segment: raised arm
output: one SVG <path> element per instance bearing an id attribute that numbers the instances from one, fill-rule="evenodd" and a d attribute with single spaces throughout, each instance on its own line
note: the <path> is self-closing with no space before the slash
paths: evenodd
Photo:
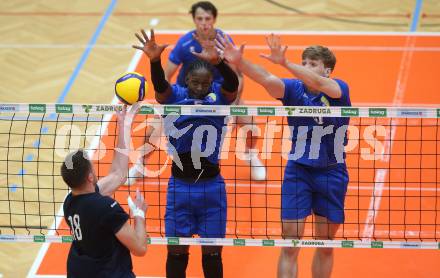
<path id="1" fill-rule="evenodd" d="M 140 106 L 139 103 L 135 103 L 128 112 L 126 104 L 121 111 L 116 111 L 117 115 L 118 135 L 118 141 L 115 150 L 111 168 L 107 176 L 100 179 L 97 183 L 101 194 L 107 196 L 111 196 L 117 190 L 119 186 L 125 183 L 127 178 L 129 157 L 129 150 L 131 139 L 131 131 L 134 118 L 139 110 Z"/>
<path id="2" fill-rule="evenodd" d="M 261 54 L 260 56 L 276 64 L 278 64 L 284 67 L 299 79 L 303 81 L 306 86 L 313 90 L 325 93 L 327 95 L 332 98 L 340 98 L 342 94 L 341 90 L 339 86 L 336 81 L 330 78 L 322 76 L 305 67 L 301 65 L 295 64 L 287 60 L 285 54 L 287 49 L 286 45 L 283 49 L 281 46 L 280 38 L 272 34 L 266 38 L 267 43 L 271 51 L 270 55 Z"/>
<path id="3" fill-rule="evenodd" d="M 220 56 L 218 51 L 215 48 L 215 41 L 210 39 L 202 39 L 195 34 L 194 37 L 200 44 L 202 47 L 202 52 L 198 53 L 193 51 L 192 54 L 208 62 L 214 66 L 219 72 L 223 78 L 223 82 L 221 88 L 221 92 L 227 101 L 231 103 L 236 99 L 238 91 L 239 85 L 239 78 L 236 72 L 227 64 L 224 61 Z"/>
<path id="4" fill-rule="evenodd" d="M 179 67 L 180 66 L 173 63 L 169 59 L 165 68 L 165 77 L 168 82 L 170 82 L 170 81 L 173 77 L 177 71 Z"/>
<path id="5" fill-rule="evenodd" d="M 254 64 L 247 60 L 243 58 L 244 44 L 239 48 L 235 47 L 231 42 L 223 37 L 217 36 L 216 44 L 218 51 L 222 52 L 225 59 L 231 64 L 236 66 L 242 73 L 246 75 L 259 84 L 262 85 L 271 96 L 278 99 L 284 97 L 284 92 L 285 86 L 281 79 L 274 75 L 269 72 L 260 66 Z"/>
<path id="6" fill-rule="evenodd" d="M 321 76 L 301 65 L 295 64 L 291 62 L 286 60 L 286 62 L 282 65 L 290 72 L 305 83 L 305 85 L 314 90 L 325 93 L 327 95 L 331 98 L 337 99 L 342 96 L 342 92 L 340 87 L 336 81 L 330 78 Z"/>
<path id="7" fill-rule="evenodd" d="M 231 67 L 222 60 L 221 61 L 221 62 L 215 65 L 214 65 L 223 77 L 223 82 L 221 88 L 221 92 L 222 94 L 229 103 L 231 103 L 235 101 L 237 97 L 239 86 L 240 85 L 239 78 L 235 71 L 231 69 Z"/>
<path id="8" fill-rule="evenodd" d="M 158 45 L 155 40 L 154 30 L 151 29 L 150 37 L 149 39 L 147 35 L 144 30 L 141 29 L 142 37 L 136 33 L 135 35 L 138 39 L 141 42 L 142 46 L 133 45 L 132 47 L 136 49 L 142 50 L 150 60 L 151 78 L 155 91 L 155 95 L 156 101 L 162 104 L 166 102 L 168 98 L 172 95 L 172 91 L 171 87 L 169 83 L 165 77 L 164 71 L 161 64 L 161 55 L 164 50 L 168 45 Z"/>

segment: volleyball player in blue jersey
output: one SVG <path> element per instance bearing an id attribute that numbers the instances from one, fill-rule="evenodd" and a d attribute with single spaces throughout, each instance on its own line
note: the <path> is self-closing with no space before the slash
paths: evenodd
<path id="1" fill-rule="evenodd" d="M 226 228 L 226 199 L 225 182 L 220 174 L 219 161 L 219 156 L 223 131 L 227 123 L 225 116 L 217 116 L 200 116 L 195 115 L 169 116 L 165 117 L 165 133 L 168 137 L 170 145 L 170 152 L 173 157 L 172 174 L 168 182 L 167 203 L 165 218 L 166 237 L 190 237 L 195 234 L 205 238 L 220 238 L 225 236 Z M 207 41 L 195 36 L 203 46 L 201 53 L 192 52 L 200 59 L 194 61 L 188 66 L 185 78 L 186 87 L 178 84 L 169 85 L 161 65 L 161 54 L 166 46 L 156 44 L 153 29 L 150 38 L 142 31 L 142 37 L 136 34 L 143 46 L 132 46 L 145 52 L 150 61 L 152 82 L 154 86 L 156 100 L 162 104 L 197 105 L 196 108 L 205 105 L 229 105 L 236 99 L 239 82 L 236 74 L 220 57 L 214 47 L 214 41 Z M 167 277 L 185 277 L 188 260 L 189 246 L 175 246 L 169 245 L 166 267 Z M 202 246 L 202 264 L 205 277 L 223 277 L 223 270 L 221 252 L 221 246 Z M 222 83 L 213 82 L 213 67 L 224 77 Z"/>
<path id="2" fill-rule="evenodd" d="M 333 239 L 340 225 L 344 220 L 344 203 L 349 177 L 346 169 L 344 147 L 347 143 L 346 132 L 350 118 L 324 117 L 288 117 L 288 123 L 292 132 L 292 147 L 286 167 L 282 187 L 281 214 L 284 238 L 301 238 L 304 233 L 304 228 L 306 217 L 313 213 L 315 221 L 314 237 L 318 239 Z M 246 75 L 264 87 L 270 95 L 279 100 L 286 106 L 351 106 L 348 85 L 342 80 L 330 78 L 336 62 L 335 56 L 328 48 L 321 46 L 312 46 L 305 49 L 302 54 L 302 65 L 295 64 L 287 60 L 285 56 L 287 47 L 281 48 L 280 38 L 273 35 L 266 38 L 272 54 L 261 56 L 272 62 L 281 65 L 298 78 L 296 79 L 281 79 L 243 58 L 243 46 L 239 49 L 232 45 L 227 39 L 219 37 L 216 44 L 228 62 L 235 65 Z M 330 277 L 333 264 L 333 248 L 317 248 L 313 259 L 312 270 L 313 277 Z M 299 252 L 299 248 L 282 248 L 278 266 L 278 277 L 297 277 L 297 257 Z"/>
<path id="3" fill-rule="evenodd" d="M 196 28 L 188 32 L 179 38 L 174 48 L 170 53 L 167 64 L 164 71 L 166 78 L 169 82 L 178 71 L 177 81 L 177 85 L 184 87 L 186 86 L 185 76 L 191 63 L 198 59 L 193 53 L 202 51 L 202 46 L 194 37 L 195 35 L 201 39 L 206 40 L 214 40 L 217 34 L 225 35 L 223 31 L 214 27 L 217 16 L 217 9 L 210 1 L 201 1 L 191 5 L 190 13 Z M 245 146 L 246 161 L 251 165 L 251 179 L 258 181 L 266 180 L 266 170 L 262 162 L 257 155 L 251 155 L 250 150 L 256 148 L 258 137 L 250 132 L 248 132 Z M 147 159 L 142 159 L 130 169 L 129 180 L 129 184 L 134 184 L 136 179 L 142 175 L 141 167 L 142 161 Z M 238 125 L 252 125 L 254 122 L 251 117 L 234 117 Z M 238 77 L 240 81 L 237 98 L 232 104 L 243 105 L 241 98 L 241 93 L 243 84 L 241 76 Z M 223 77 L 215 67 L 212 69 L 213 75 L 213 82 L 222 83 Z M 232 40 L 228 35 L 228 39 L 232 42 Z M 152 131 L 148 130 L 147 135 Z"/>
<path id="4" fill-rule="evenodd" d="M 177 71 L 178 73 L 176 83 L 181 86 L 186 87 L 185 78 L 185 73 L 190 64 L 198 58 L 192 52 L 202 52 L 202 47 L 198 41 L 194 39 L 194 34 L 203 39 L 215 40 L 217 33 L 222 35 L 226 34 L 221 30 L 214 27 L 217 16 L 217 9 L 210 1 L 203 1 L 193 4 L 190 10 L 196 29 L 190 31 L 179 38 L 173 49 L 170 53 L 167 64 L 164 71 L 167 80 L 170 81 Z M 223 77 L 215 68 L 214 71 L 213 81 L 220 83 L 223 81 Z M 228 36 L 229 41 L 233 40 Z"/>

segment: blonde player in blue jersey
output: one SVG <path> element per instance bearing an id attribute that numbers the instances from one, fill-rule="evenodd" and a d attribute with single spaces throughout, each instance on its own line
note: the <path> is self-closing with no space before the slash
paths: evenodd
<path id="1" fill-rule="evenodd" d="M 169 180 L 167 194 L 167 204 L 165 216 L 165 232 L 167 237 L 190 237 L 196 234 L 204 238 L 220 238 L 225 236 L 226 230 L 226 215 L 227 211 L 225 182 L 220 173 L 219 156 L 223 132 L 227 123 L 225 116 L 216 116 L 215 111 L 212 116 L 190 115 L 169 115 L 164 119 L 165 131 L 169 141 L 169 152 L 173 155 L 172 175 Z M 229 105 L 236 99 L 239 82 L 236 74 L 220 57 L 214 47 L 214 42 L 195 37 L 203 46 L 201 53 L 193 52 L 200 59 L 196 60 L 189 65 L 185 78 L 186 87 L 176 84 L 170 85 L 166 79 L 161 63 L 161 54 L 166 46 L 156 44 L 153 29 L 149 38 L 143 30 L 141 36 L 136 34 L 142 45 L 133 47 L 143 51 L 150 60 L 152 82 L 154 86 L 156 100 L 161 104 L 195 105 L 194 110 L 203 109 L 202 105 Z M 186 277 L 186 271 L 189 255 L 189 246 L 175 246 L 169 245 L 166 266 L 167 278 L 179 278 Z M 222 246 L 202 246 L 202 264 L 205 277 L 210 278 L 216 278 L 223 277 L 222 252 Z M 221 83 L 213 82 L 213 68 L 215 68 L 224 79 Z"/>
<path id="2" fill-rule="evenodd" d="M 319 239 L 333 239 L 340 225 L 344 220 L 344 203 L 349 177 L 346 169 L 344 147 L 347 142 L 346 132 L 350 118 L 324 117 L 288 117 L 288 123 L 292 132 L 292 147 L 286 167 L 282 187 L 281 214 L 284 238 L 301 238 L 304 233 L 305 221 L 308 215 L 314 214 L 314 238 Z M 351 106 L 348 85 L 342 80 L 330 78 L 336 62 L 335 56 L 328 48 L 321 46 L 312 46 L 305 49 L 302 54 L 302 64 L 298 65 L 288 61 L 285 55 L 287 47 L 281 47 L 280 39 L 272 34 L 266 39 L 272 54 L 260 56 L 274 63 L 282 66 L 298 78 L 296 79 L 281 79 L 262 68 L 244 59 L 242 54 L 244 46 L 238 49 L 230 43 L 227 39 L 219 37 L 217 41 L 218 50 L 223 52 L 224 57 L 229 63 L 233 64 L 246 75 L 264 87 L 270 95 L 279 100 L 286 106 Z M 330 277 L 333 265 L 333 248 L 317 248 L 312 265 L 312 277 Z M 299 248 L 287 247 L 282 249 L 279 260 L 278 269 L 278 277 L 296 277 L 298 269 L 297 262 Z"/>

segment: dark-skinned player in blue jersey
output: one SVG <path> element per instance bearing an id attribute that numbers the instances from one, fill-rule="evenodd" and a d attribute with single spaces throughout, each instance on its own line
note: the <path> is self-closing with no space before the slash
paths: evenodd
<path id="1" fill-rule="evenodd" d="M 199 58 L 192 53 L 202 51 L 202 47 L 198 40 L 194 39 L 194 35 L 204 40 L 214 40 L 217 34 L 226 35 L 223 31 L 214 27 L 217 17 L 218 11 L 214 4 L 208 1 L 199 1 L 192 5 L 189 12 L 191 14 L 195 27 L 195 29 L 188 32 L 179 38 L 174 47 L 171 51 L 164 71 L 166 79 L 171 82 L 173 77 L 177 72 L 177 78 L 176 82 L 179 86 L 186 87 L 186 74 L 191 63 Z M 251 165 L 250 174 L 251 180 L 262 181 L 266 179 L 266 169 L 257 154 L 251 154 L 251 150 L 256 149 L 258 137 L 251 132 L 247 132 L 244 153 L 245 161 Z M 134 184 L 138 178 L 143 175 L 142 167 L 143 161 L 148 162 L 147 155 L 144 160 L 142 158 L 130 169 L 129 178 L 129 184 Z M 241 116 L 237 116 L 233 118 L 237 124 L 237 129 L 244 125 L 251 126 L 256 122 L 251 117 Z M 232 105 L 244 105 L 241 96 L 243 89 L 243 79 L 239 74 L 239 87 L 237 96 Z M 154 141 L 154 136 L 150 136 L 150 133 L 159 128 L 159 121 L 155 121 L 156 125 L 151 120 L 151 126 L 146 133 L 146 142 L 152 143 L 152 138 Z M 213 82 L 222 83 L 223 77 L 215 67 L 213 69 Z M 228 36 L 228 38 L 232 43 L 232 38 Z"/>
<path id="2" fill-rule="evenodd" d="M 167 237 L 190 237 L 195 234 L 205 238 L 221 238 L 225 236 L 226 230 L 226 198 L 225 183 L 220 173 L 219 158 L 223 131 L 227 123 L 225 116 L 213 116 L 189 115 L 175 116 L 169 115 L 164 118 L 165 129 L 170 145 L 169 151 L 173 157 L 172 174 L 168 182 L 167 203 L 165 218 L 165 229 Z M 161 54 L 167 45 L 157 45 L 152 29 L 150 39 L 142 29 L 142 36 L 136 34 L 142 45 L 132 47 L 142 50 L 150 60 L 152 82 L 154 86 L 157 103 L 164 104 L 195 105 L 199 106 L 208 105 L 229 105 L 236 99 L 239 82 L 237 74 L 221 59 L 214 46 L 214 41 L 206 40 L 193 35 L 203 47 L 201 53 L 193 52 L 198 58 L 188 66 L 185 78 L 186 87 L 176 84 L 170 85 L 166 79 L 161 63 Z M 166 266 L 167 277 L 186 277 L 186 270 L 189 254 L 189 246 L 175 246 L 169 245 Z M 221 254 L 222 246 L 202 246 L 202 264 L 205 277 L 223 277 L 223 268 Z M 221 83 L 213 82 L 213 67 L 224 77 Z"/>

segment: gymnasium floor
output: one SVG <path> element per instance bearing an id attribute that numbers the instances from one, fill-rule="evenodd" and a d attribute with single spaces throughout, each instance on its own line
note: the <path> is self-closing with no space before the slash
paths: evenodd
<path id="1" fill-rule="evenodd" d="M 113 83 L 116 76 L 130 68 L 149 76 L 145 58 L 135 54 L 128 46 L 136 41 L 131 34 L 141 27 L 146 28 L 156 13 L 159 20 L 158 29 L 188 29 L 192 26 L 185 13 L 191 2 L 177 5 L 171 1 L 135 9 L 125 1 L 119 1 L 105 25 L 94 30 L 113 2 L 108 2 L 92 7 L 83 1 L 76 2 L 74 10 L 66 4 L 57 6 L 53 1 L 42 1 L 46 4 L 30 5 L 24 1 L 20 5 L 1 8 L 0 20 L 9 23 L 9 29 L 4 27 L 6 41 L 0 51 L 0 56 L 6 61 L 0 81 L 0 102 L 46 102 L 109 103 L 113 96 Z M 361 27 L 339 23 L 322 24 L 323 18 L 317 18 L 314 26 L 314 17 L 281 19 L 279 23 L 266 13 L 286 13 L 273 6 L 267 7 L 268 1 L 262 1 L 261 10 L 251 9 L 268 21 L 267 26 L 256 26 L 255 29 L 284 30 L 274 32 L 282 35 L 283 43 L 289 45 L 288 57 L 298 62 L 302 47 L 312 44 L 324 44 L 335 50 L 338 61 L 334 76 L 342 78 L 350 84 L 352 102 L 356 105 L 437 106 L 440 96 L 436 95 L 436 66 L 440 61 L 439 49 L 440 41 L 438 34 L 416 34 L 412 36 L 393 34 L 362 34 L 354 32 L 360 30 L 381 31 L 410 31 L 411 17 L 415 3 L 408 1 L 398 5 L 399 1 L 390 1 L 388 5 L 394 9 L 380 9 L 376 6 L 357 10 L 349 9 L 350 13 L 382 20 L 401 25 L 382 27 L 368 25 Z M 333 277 L 352 277 L 354 272 L 359 277 L 387 277 L 393 275 L 404 277 L 437 277 L 440 273 L 436 264 L 440 259 L 438 251 L 416 250 L 355 250 L 337 249 Z M 0 243 L 0 272 L 6 277 L 24 277 L 27 273 L 40 276 L 64 275 L 67 244 L 51 244 L 47 251 L 36 253 L 41 245 Z M 278 248 L 226 247 L 224 253 L 225 277 L 257 277 L 274 277 L 276 272 L 276 260 L 279 252 Z M 284 78 L 290 74 L 266 62 L 257 55 L 265 50 L 264 35 L 270 31 L 251 30 L 239 24 L 233 14 L 242 14 L 243 21 L 250 20 L 249 3 L 234 7 L 227 0 L 218 8 L 231 16 L 224 15 L 225 22 L 219 18 L 218 27 L 228 30 L 247 30 L 232 32 L 236 44 L 247 43 L 246 57 Z M 140 276 L 164 277 L 165 251 L 164 246 L 151 246 L 146 258 L 135 259 L 135 272 Z M 250 104 L 275 104 L 263 89 L 247 79 L 244 98 Z M 418 30 L 435 32 L 436 13 L 440 8 L 425 1 L 422 12 L 426 15 L 420 19 Z M 363 178 L 372 182 L 363 194 L 366 198 L 360 201 L 348 198 L 347 208 L 368 208 L 373 190 L 374 180 L 366 172 L 359 175 L 358 182 Z M 188 272 L 188 277 L 202 277 L 199 248 L 193 247 Z M 335 10 L 330 10 L 317 3 L 315 9 L 304 1 L 303 8 L 314 13 L 316 18 L 321 13 L 340 14 L 345 11 L 342 2 L 334 3 Z M 303 249 L 300 259 L 300 277 L 309 277 L 313 249 Z M 374 204 L 385 210 L 391 206 L 386 196 L 403 193 L 400 187 L 384 189 L 383 201 Z M 181 31 L 161 32 L 157 39 L 161 42 L 173 44 Z M 297 33 L 297 29 L 320 30 L 340 30 L 353 31 L 348 34 L 327 34 L 323 32 Z M 50 26 L 60 13 L 67 13 L 62 32 Z M 370 224 L 366 209 L 359 216 L 359 230 Z M 423 176 L 431 183 L 435 173 L 410 173 L 417 182 Z M 439 198 L 437 188 L 433 185 L 422 190 L 428 194 L 435 200 Z M 416 201 L 408 201 L 407 206 L 419 208 L 432 205 L 428 202 L 421 204 Z M 352 179 L 349 195 L 359 194 L 356 181 Z M 23 24 L 10 24 L 14 19 L 29 13 Z M 408 131 L 399 126 L 395 132 L 397 138 Z M 388 179 L 397 181 L 399 173 L 390 171 Z M 388 147 L 392 153 L 400 153 L 403 146 Z M 45 28 L 54 33 L 52 37 L 37 37 L 45 33 Z M 95 45 L 86 57 L 87 48 L 81 47 L 87 43 Z M 36 20 L 35 27 L 30 29 L 20 27 L 30 26 L 32 18 Z M 234 176 L 233 170 L 226 170 L 224 177 Z M 158 203 L 154 196 L 148 196 L 149 203 Z M 82 32 L 75 31 L 79 24 L 85 24 Z M 386 221 L 386 215 L 378 214 L 378 220 Z M 33 75 L 29 74 L 29 66 L 37 69 Z M 276 181 L 277 171 L 268 175 Z M 406 152 L 414 151 L 420 146 L 412 146 Z M 15 36 L 10 31 L 17 27 L 19 31 Z M 257 189 L 266 183 L 254 183 Z M 236 202 L 248 202 L 246 196 Z M 148 11 L 138 15 L 132 16 L 137 11 Z M 30 77 L 17 80 L 17 75 Z M 78 75 L 74 77 L 75 69 L 79 66 Z M 131 17 L 124 17 L 124 13 L 131 13 Z M 260 200 L 254 200 L 252 204 L 257 205 Z M 250 212 L 243 212 L 245 219 Z M 228 193 L 234 189 L 228 185 Z M 96 35 L 99 28 L 103 33 Z M 170 14 L 176 17 L 170 21 Z M 346 232 L 354 231 L 352 226 Z"/>

